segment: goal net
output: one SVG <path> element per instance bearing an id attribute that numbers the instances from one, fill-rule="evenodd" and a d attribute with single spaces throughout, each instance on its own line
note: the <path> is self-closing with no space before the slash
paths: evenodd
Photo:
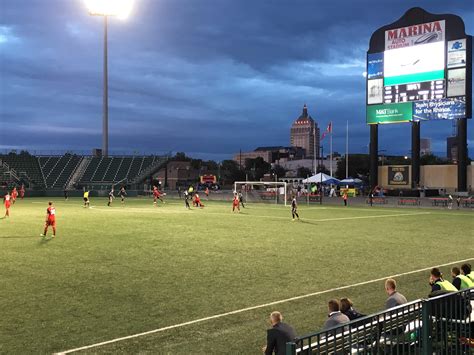
<path id="1" fill-rule="evenodd" d="M 235 181 L 234 184 L 234 192 L 241 192 L 243 196 L 245 202 L 268 202 L 278 204 L 282 204 L 287 205 L 288 195 L 288 187 L 286 182 L 273 182 L 251 181 Z"/>

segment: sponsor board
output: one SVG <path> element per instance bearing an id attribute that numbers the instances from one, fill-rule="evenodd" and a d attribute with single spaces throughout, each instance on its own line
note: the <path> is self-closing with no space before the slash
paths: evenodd
<path id="1" fill-rule="evenodd" d="M 458 39 L 460 40 L 448 41 L 447 52 L 447 68 L 453 68 L 466 66 L 466 39 Z"/>
<path id="2" fill-rule="evenodd" d="M 387 51 L 400 48 L 415 46 L 436 42 L 443 42 L 445 38 L 445 20 L 441 20 L 432 22 L 414 25 L 385 31 L 385 50 Z"/>
<path id="3" fill-rule="evenodd" d="M 367 115 L 366 119 L 368 124 L 380 124 L 389 123 L 408 122 L 412 120 L 412 107 L 413 109 L 412 103 L 398 103 L 394 104 L 382 105 L 377 105 L 367 106 Z"/>
<path id="4" fill-rule="evenodd" d="M 383 78 L 383 53 L 376 53 L 374 54 L 368 54 L 368 58 L 367 59 L 368 63 L 367 68 L 367 79 Z"/>
<path id="5" fill-rule="evenodd" d="M 368 92 L 367 93 L 367 102 L 369 105 L 374 104 L 379 104 L 383 103 L 383 79 L 374 79 L 372 80 L 368 80 L 367 87 Z"/>
<path id="6" fill-rule="evenodd" d="M 388 169 L 388 185 L 409 185 L 409 166 L 389 166 Z"/>
<path id="7" fill-rule="evenodd" d="M 413 118 L 415 121 L 428 120 L 436 120 L 455 119 L 464 118 L 466 115 L 466 103 L 465 98 L 452 98 L 450 99 L 445 99 L 421 101 L 413 102 Z"/>
<path id="8" fill-rule="evenodd" d="M 465 96 L 466 92 L 466 68 L 460 68 L 458 69 L 454 69 L 448 70 L 447 81 L 447 97 Z"/>

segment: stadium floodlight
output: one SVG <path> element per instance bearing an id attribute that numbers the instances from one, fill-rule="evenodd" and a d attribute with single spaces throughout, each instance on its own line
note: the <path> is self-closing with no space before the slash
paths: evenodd
<path id="1" fill-rule="evenodd" d="M 103 75 L 103 134 L 102 155 L 106 157 L 108 156 L 108 62 L 107 39 L 108 17 L 112 16 L 124 19 L 129 15 L 133 6 L 133 0 L 84 0 L 85 4 L 88 9 L 90 15 L 95 16 L 103 16 L 104 20 L 104 52 Z"/>
<path id="2" fill-rule="evenodd" d="M 133 7 L 133 0 L 85 0 L 85 4 L 89 11 L 90 15 L 103 16 L 115 16 L 121 19 L 126 19 L 129 15 Z"/>

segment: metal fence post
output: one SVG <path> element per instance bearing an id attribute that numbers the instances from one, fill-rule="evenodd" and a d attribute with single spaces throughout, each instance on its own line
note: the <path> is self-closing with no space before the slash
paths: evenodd
<path id="1" fill-rule="evenodd" d="M 422 354 L 432 354 L 432 331 L 431 308 L 431 302 L 428 300 L 423 300 L 421 304 L 422 306 L 422 327 L 421 331 L 422 339 Z"/>
<path id="2" fill-rule="evenodd" d="M 296 355 L 296 343 L 292 342 L 287 342 L 286 344 L 286 348 L 285 355 Z"/>

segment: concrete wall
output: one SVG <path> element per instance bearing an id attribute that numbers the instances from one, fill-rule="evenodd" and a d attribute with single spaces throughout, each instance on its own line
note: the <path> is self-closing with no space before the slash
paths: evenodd
<path id="1" fill-rule="evenodd" d="M 428 188 L 444 188 L 454 191 L 457 187 L 457 165 L 426 165 L 420 167 L 420 186 L 424 186 Z M 388 185 L 388 166 L 378 166 L 378 185 L 390 188 L 411 188 L 411 165 L 410 168 L 410 185 Z M 471 192 L 474 187 L 474 165 L 472 164 L 467 167 L 467 187 L 471 186 Z"/>

